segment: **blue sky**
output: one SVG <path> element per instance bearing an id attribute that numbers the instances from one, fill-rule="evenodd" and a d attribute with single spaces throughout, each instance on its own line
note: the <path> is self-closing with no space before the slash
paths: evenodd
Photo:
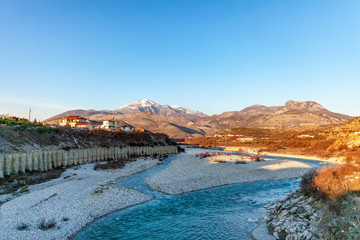
<path id="1" fill-rule="evenodd" d="M 333 111 L 356 116 L 360 115 L 360 1 L 245 1 L 196 0 L 188 1 L 139 1 L 135 0 L 123 1 L 36 1 L 0 0 L 0 112 L 26 116 L 29 106 L 33 108 L 33 116 L 41 120 L 69 109 L 114 109 L 145 97 L 161 104 L 178 105 L 212 114 L 241 109 L 254 104 L 260 104 L 268 106 L 282 105 L 288 100 L 304 101 L 309 100 L 316 101 Z"/>

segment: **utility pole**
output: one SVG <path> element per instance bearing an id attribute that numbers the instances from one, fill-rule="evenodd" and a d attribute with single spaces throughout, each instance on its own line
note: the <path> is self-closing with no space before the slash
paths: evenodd
<path id="1" fill-rule="evenodd" d="M 31 106 L 29 109 L 29 120 L 28 118 L 29 122 L 31 122 L 30 118 L 31 120 Z"/>

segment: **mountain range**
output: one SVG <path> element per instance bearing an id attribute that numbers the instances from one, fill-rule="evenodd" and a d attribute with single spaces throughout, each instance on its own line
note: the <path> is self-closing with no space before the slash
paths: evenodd
<path id="1" fill-rule="evenodd" d="M 315 102 L 311 101 L 302 102 L 288 101 L 284 104 L 286 105 L 269 107 L 261 105 L 253 105 L 240 111 L 225 112 L 217 115 L 210 115 L 178 106 L 161 105 L 147 99 L 143 99 L 123 106 L 114 110 L 84 110 L 80 109 L 68 111 L 55 116 L 45 121 L 48 124 L 56 124 L 60 117 L 70 115 L 79 115 L 93 120 L 100 121 L 113 119 L 133 125 L 154 132 L 159 132 L 168 134 L 172 138 L 180 139 L 202 135 L 224 129 L 236 127 L 269 128 L 267 129 L 291 129 L 298 130 L 306 128 L 311 128 L 326 125 L 333 125 L 342 124 L 353 118 L 350 116 L 332 112 Z"/>

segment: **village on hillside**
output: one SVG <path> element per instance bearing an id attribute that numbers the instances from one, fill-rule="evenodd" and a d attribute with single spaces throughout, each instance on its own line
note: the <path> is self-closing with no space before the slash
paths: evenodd
<path id="1" fill-rule="evenodd" d="M 106 120 L 101 122 L 87 119 L 78 115 L 69 115 L 71 116 L 66 116 L 62 117 L 59 119 L 58 126 L 63 127 L 69 127 L 81 130 L 101 130 L 117 132 L 124 132 L 131 133 L 140 132 L 144 132 L 145 130 L 141 128 L 135 127 L 129 124 L 125 123 L 120 124 L 120 122 L 113 119 L 111 120 Z"/>

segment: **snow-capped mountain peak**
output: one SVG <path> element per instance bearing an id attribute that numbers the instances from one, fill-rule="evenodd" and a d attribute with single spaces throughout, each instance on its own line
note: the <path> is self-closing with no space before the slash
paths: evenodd
<path id="1" fill-rule="evenodd" d="M 202 117 L 207 115 L 203 113 L 198 111 L 194 111 L 177 105 L 170 107 L 172 106 L 165 105 L 161 105 L 148 99 L 144 99 L 128 104 L 117 109 L 114 111 L 116 112 L 125 114 L 126 113 L 149 112 L 161 115 L 168 116 L 182 116 L 187 118 L 194 119 Z"/>

